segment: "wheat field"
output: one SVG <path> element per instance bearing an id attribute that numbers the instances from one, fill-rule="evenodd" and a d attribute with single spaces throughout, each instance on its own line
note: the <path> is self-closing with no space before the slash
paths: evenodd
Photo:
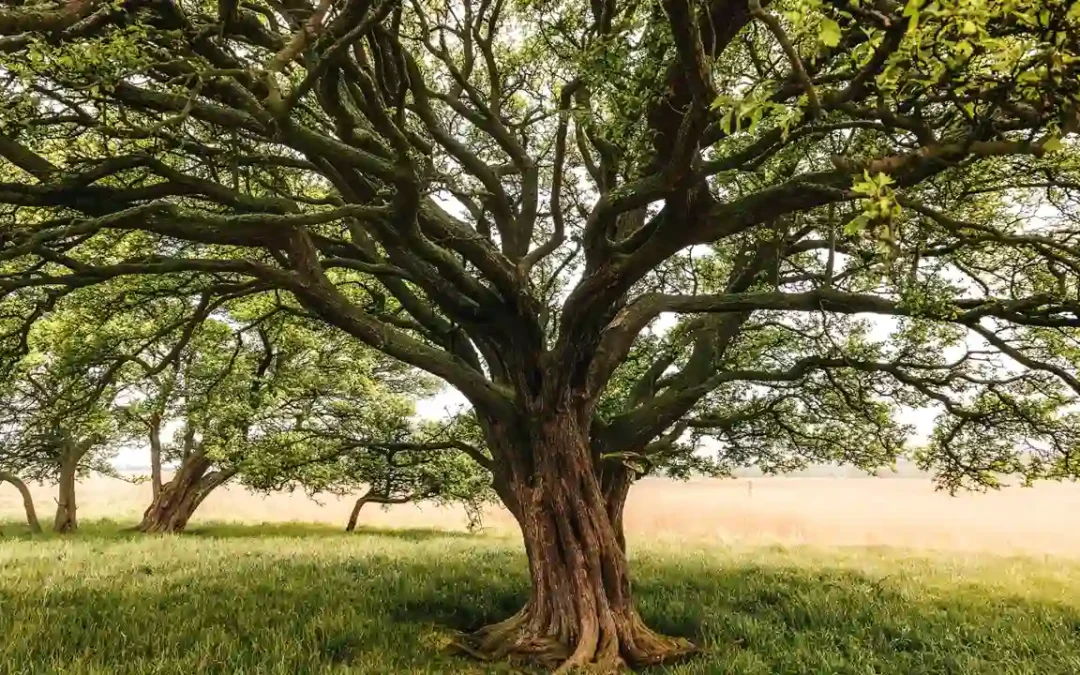
<path id="1" fill-rule="evenodd" d="M 702 479 L 681 482 L 646 478 L 633 488 L 627 510 L 627 528 L 630 539 L 673 540 L 704 544 L 713 543 L 822 546 L 870 546 L 1033 555 L 1045 554 L 1080 558 L 1080 531 L 1074 516 L 1080 512 L 1080 485 L 1047 483 L 1031 488 L 1013 487 L 985 494 L 964 493 L 954 497 L 938 491 L 925 479 L 837 478 L 770 478 Z M 310 498 L 302 493 L 253 494 L 235 485 L 212 494 L 191 523 L 193 528 L 208 522 L 278 523 L 289 522 L 319 523 L 344 526 L 353 500 L 326 494 Z M 79 485 L 79 514 L 82 519 L 136 520 L 150 500 L 150 486 L 97 476 Z M 420 504 L 381 508 L 371 507 L 361 515 L 361 525 L 379 528 L 421 528 L 463 530 L 468 522 L 462 509 Z M 0 520 L 13 520 L 21 516 L 19 495 L 7 485 L 0 485 Z M 508 513 L 494 506 L 487 511 L 484 527 L 495 533 L 512 533 L 516 527 Z M 52 487 L 36 485 L 32 487 L 42 521 L 47 521 L 54 503 Z"/>

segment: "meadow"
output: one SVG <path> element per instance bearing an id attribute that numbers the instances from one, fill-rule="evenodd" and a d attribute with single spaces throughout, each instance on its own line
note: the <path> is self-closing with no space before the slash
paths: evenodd
<path id="1" fill-rule="evenodd" d="M 750 481 L 645 482 L 632 494 L 628 525 L 637 599 L 648 622 L 662 631 L 692 637 L 704 651 L 686 663 L 650 671 L 658 673 L 821 674 L 1074 674 L 1080 672 L 1080 548 L 1070 516 L 1080 502 L 1080 492 L 1070 485 L 949 498 L 914 480 L 757 479 Z M 328 497 L 315 504 L 301 495 L 254 496 L 235 489 L 213 496 L 185 536 L 147 537 L 124 531 L 138 511 L 138 494 L 149 488 L 99 480 L 82 487 L 84 528 L 74 537 L 29 537 L 16 521 L 18 502 L 4 491 L 0 507 L 5 536 L 0 541 L 0 673 L 130 674 L 243 673 L 469 674 L 521 672 L 511 665 L 474 662 L 447 652 L 453 635 L 511 614 L 524 600 L 528 585 L 524 556 L 504 514 L 491 512 L 484 533 L 463 532 L 464 518 L 454 510 L 407 506 L 362 515 L 363 531 L 350 535 L 340 532 L 348 503 Z M 52 501 L 38 490 L 42 512 Z"/>

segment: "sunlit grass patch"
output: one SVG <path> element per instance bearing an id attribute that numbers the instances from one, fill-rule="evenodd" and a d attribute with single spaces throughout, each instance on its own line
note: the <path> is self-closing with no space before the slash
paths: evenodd
<path id="1" fill-rule="evenodd" d="M 411 530 L 371 531 L 350 535 L 319 525 L 289 524 L 268 526 L 204 525 L 181 537 L 136 536 L 115 523 L 88 523 L 76 537 L 23 538 L 15 525 L 5 525 L 0 556 L 0 673 L 231 673 L 517 673 L 509 665 L 476 663 L 448 654 L 444 648 L 456 630 L 473 628 L 514 612 L 526 598 L 528 582 L 524 557 L 515 538 Z M 774 674 L 1080 673 L 1080 564 L 1058 559 L 912 554 L 893 550 L 736 547 L 666 547 L 633 543 L 636 594 L 646 620 L 660 631 L 692 637 L 705 651 L 693 661 L 656 672 Z"/>

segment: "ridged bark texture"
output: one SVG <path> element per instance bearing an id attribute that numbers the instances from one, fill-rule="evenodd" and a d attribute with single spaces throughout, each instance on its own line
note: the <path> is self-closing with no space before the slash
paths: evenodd
<path id="1" fill-rule="evenodd" d="M 532 440 L 532 475 L 525 480 L 514 479 L 510 486 L 515 504 L 510 505 L 522 528 L 532 584 L 531 598 L 522 610 L 506 621 L 487 627 L 461 639 L 461 649 L 482 659 L 521 659 L 555 667 L 558 674 L 580 668 L 593 673 L 613 673 L 629 667 L 653 665 L 689 654 L 695 648 L 685 640 L 659 635 L 646 626 L 634 607 L 622 528 L 622 509 L 630 486 L 627 475 L 615 471 L 601 480 L 595 471 L 586 433 L 573 416 L 560 416 L 539 424 Z"/>
<path id="2" fill-rule="evenodd" d="M 78 530 L 76 495 L 76 474 L 80 457 L 75 450 L 69 450 L 64 455 L 61 461 L 58 489 L 57 508 L 53 528 L 56 533 L 69 533 Z"/>
<path id="3" fill-rule="evenodd" d="M 211 492 L 235 475 L 235 471 L 210 471 L 212 463 L 203 453 L 197 452 L 186 457 L 174 477 L 162 486 L 157 496 L 146 510 L 138 529 L 145 533 L 178 533 L 184 530 L 193 514 Z"/>

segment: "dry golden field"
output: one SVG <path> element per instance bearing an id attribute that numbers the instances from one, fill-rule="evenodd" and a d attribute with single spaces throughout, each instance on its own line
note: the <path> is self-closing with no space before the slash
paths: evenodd
<path id="1" fill-rule="evenodd" d="M 1012 488 L 989 494 L 965 494 L 953 497 L 935 491 L 925 479 L 825 478 L 758 478 L 724 480 L 703 479 L 682 483 L 658 479 L 645 479 L 633 489 L 628 507 L 627 526 L 631 539 L 666 539 L 699 543 L 768 544 L 826 546 L 874 546 L 1080 557 L 1080 485 L 1047 483 L 1030 489 Z M 301 492 L 264 497 L 233 486 L 214 493 L 196 515 L 191 527 L 207 522 L 318 522 L 344 525 L 352 500 L 325 495 L 311 501 Z M 80 518 L 135 520 L 148 502 L 150 487 L 145 483 L 135 485 L 112 479 L 94 478 L 79 486 Z M 464 529 L 466 521 L 462 510 L 423 504 L 368 509 L 361 517 L 361 524 L 372 527 Z M 18 494 L 8 485 L 0 486 L 0 521 L 20 517 Z M 513 531 L 510 515 L 493 506 L 484 523 L 492 532 Z M 50 487 L 32 487 L 43 522 L 49 519 L 54 502 Z"/>

